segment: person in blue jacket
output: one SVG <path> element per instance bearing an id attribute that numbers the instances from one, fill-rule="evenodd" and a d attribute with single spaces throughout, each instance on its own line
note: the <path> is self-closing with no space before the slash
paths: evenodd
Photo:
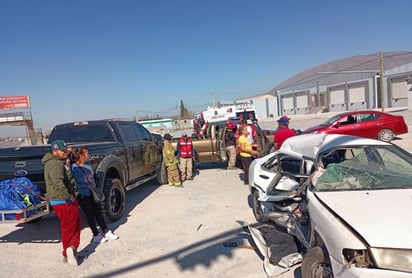
<path id="1" fill-rule="evenodd" d="M 80 148 L 75 148 L 72 153 L 72 161 L 75 162 L 71 164 L 72 173 L 77 185 L 78 191 L 76 198 L 86 218 L 87 222 L 93 234 L 92 242 L 103 243 L 109 240 L 117 240 L 119 237 L 109 230 L 102 214 L 100 202 L 95 201 L 90 189 L 96 186 L 93 169 L 89 160 L 89 150 L 85 147 Z M 100 226 L 101 231 L 100 233 L 95 222 Z"/>

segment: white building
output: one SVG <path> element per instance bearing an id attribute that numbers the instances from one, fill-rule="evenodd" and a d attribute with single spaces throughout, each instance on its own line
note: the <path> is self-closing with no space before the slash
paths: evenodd
<path id="1" fill-rule="evenodd" d="M 304 71 L 290 78 L 268 92 L 277 98 L 278 106 L 278 115 L 308 114 L 322 112 L 348 111 L 352 110 L 403 107 L 412 107 L 412 52 L 388 52 L 354 56 L 324 64 Z"/>

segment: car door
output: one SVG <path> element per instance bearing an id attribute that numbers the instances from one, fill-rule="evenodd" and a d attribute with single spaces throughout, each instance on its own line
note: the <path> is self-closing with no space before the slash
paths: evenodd
<path id="1" fill-rule="evenodd" d="M 271 140 L 270 141 L 264 132 L 256 122 L 255 121 L 254 126 L 256 133 L 256 139 L 258 146 L 258 151 L 259 151 L 261 156 L 263 156 L 267 155 L 270 151 L 273 145 L 273 139 Z M 270 137 L 273 138 L 273 137 L 274 136 Z"/>
<path id="2" fill-rule="evenodd" d="M 218 161 L 218 158 L 216 153 L 217 149 L 216 143 L 217 131 L 216 129 L 217 125 L 213 124 L 207 127 L 207 131 L 203 139 L 194 139 L 196 138 L 192 139 L 195 140 L 194 145 L 197 158 L 198 162 L 213 162 Z"/>
<path id="3" fill-rule="evenodd" d="M 358 118 L 357 114 L 346 114 L 338 119 L 330 133 L 339 134 L 358 136 L 362 136 L 362 131 L 359 123 L 358 122 Z"/>
<path id="4" fill-rule="evenodd" d="M 361 131 L 359 136 L 370 138 L 377 138 L 379 132 L 382 128 L 382 125 L 378 120 L 380 116 L 375 113 L 371 111 L 372 112 L 359 114 L 358 118 L 361 127 Z"/>

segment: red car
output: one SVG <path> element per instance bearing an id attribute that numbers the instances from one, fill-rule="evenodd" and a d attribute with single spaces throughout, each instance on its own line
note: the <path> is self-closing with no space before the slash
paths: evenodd
<path id="1" fill-rule="evenodd" d="M 312 133 L 341 134 L 357 136 L 375 139 L 380 139 L 378 140 L 389 142 L 397 135 L 408 133 L 408 128 L 404 119 L 403 116 L 394 115 L 377 111 L 367 110 L 363 111 L 352 111 L 343 113 L 336 115 L 319 125 L 307 129 L 302 132 L 305 134 Z"/>

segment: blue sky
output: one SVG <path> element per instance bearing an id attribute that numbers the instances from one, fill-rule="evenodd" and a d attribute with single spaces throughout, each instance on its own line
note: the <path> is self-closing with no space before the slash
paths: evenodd
<path id="1" fill-rule="evenodd" d="M 148 115 L 172 116 L 177 114 L 181 99 L 190 111 L 199 112 L 211 105 L 213 100 L 229 100 L 266 93 L 281 82 L 296 74 L 314 66 L 355 55 L 375 53 L 381 51 L 409 51 L 412 44 L 410 17 L 412 1 L 396 0 L 391 2 L 364 0 L 329 1 L 225 0 L 81 0 L 22 0 L 16 1 L 0 0 L 0 96 L 30 95 L 34 125 L 46 132 L 54 125 L 63 122 L 109 118 L 123 118 L 132 119 L 136 114 L 140 117 Z M 12 127 L 0 127 L 0 136 L 14 136 L 17 131 Z"/>

